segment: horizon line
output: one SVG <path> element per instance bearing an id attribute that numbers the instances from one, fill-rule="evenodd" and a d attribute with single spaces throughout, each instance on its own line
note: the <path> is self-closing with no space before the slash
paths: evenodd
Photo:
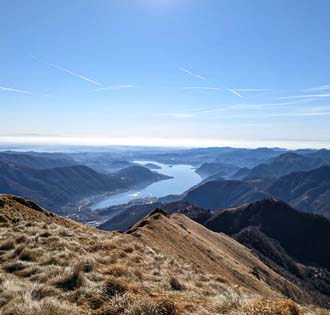
<path id="1" fill-rule="evenodd" d="M 38 136 L 0 135 L 0 146 L 57 146 L 85 146 L 100 147 L 119 146 L 142 147 L 177 148 L 208 148 L 212 147 L 217 148 L 225 147 L 238 148 L 247 148 L 251 149 L 262 148 L 299 149 L 330 149 L 330 140 L 298 139 L 222 139 L 200 138 L 164 138 L 160 137 L 156 138 L 136 137 L 111 137 L 57 136 Z"/>

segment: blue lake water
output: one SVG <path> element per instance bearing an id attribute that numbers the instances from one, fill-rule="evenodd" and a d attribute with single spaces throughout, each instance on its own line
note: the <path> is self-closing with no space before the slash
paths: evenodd
<path id="1" fill-rule="evenodd" d="M 147 163 L 157 164 L 161 169 L 153 170 L 156 172 L 173 177 L 173 178 L 154 183 L 143 189 L 139 190 L 134 190 L 105 197 L 91 205 L 90 208 L 94 210 L 127 203 L 135 199 L 146 198 L 158 198 L 174 194 L 180 194 L 184 192 L 201 181 L 201 177 L 196 173 L 194 168 L 190 165 L 173 165 L 173 166 L 152 161 L 136 161 L 134 162 L 143 165 Z"/>

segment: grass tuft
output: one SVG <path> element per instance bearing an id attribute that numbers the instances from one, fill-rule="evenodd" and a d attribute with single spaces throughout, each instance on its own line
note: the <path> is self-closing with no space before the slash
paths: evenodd
<path id="1" fill-rule="evenodd" d="M 40 254 L 38 251 L 27 248 L 24 248 L 21 253 L 19 257 L 20 260 L 25 261 L 36 261 Z"/>
<path id="2" fill-rule="evenodd" d="M 169 284 L 172 289 L 177 291 L 181 291 L 185 290 L 185 286 L 182 284 L 181 283 L 177 278 L 171 277 L 169 281 Z"/>
<path id="3" fill-rule="evenodd" d="M 127 285 L 124 283 L 118 280 L 111 278 L 110 278 L 105 281 L 105 282 L 103 290 L 104 294 L 110 298 L 115 296 L 124 294 L 127 290 Z"/>
<path id="4" fill-rule="evenodd" d="M 3 242 L 0 245 L 0 250 L 4 250 L 6 251 L 11 250 L 15 248 L 15 243 L 11 240 L 7 240 Z"/>
<path id="5" fill-rule="evenodd" d="M 76 265 L 61 276 L 58 277 L 54 282 L 55 287 L 62 289 L 64 291 L 72 291 L 78 288 L 83 284 L 83 280 L 84 280 L 81 274 L 81 265 Z"/>
<path id="6" fill-rule="evenodd" d="M 14 273 L 18 271 L 20 271 L 26 268 L 26 265 L 22 264 L 24 263 L 18 262 L 11 262 L 13 263 L 9 263 L 3 266 L 3 269 L 8 273 Z"/>
<path id="7" fill-rule="evenodd" d="M 174 302 L 173 302 L 169 300 L 162 300 L 158 301 L 142 301 L 133 309 L 132 314 L 137 315 L 179 315 L 179 311 Z"/>
<path id="8" fill-rule="evenodd" d="M 244 310 L 247 315 L 303 315 L 296 303 L 290 300 L 285 299 L 277 300 L 270 300 L 260 299 L 262 300 L 257 300 L 246 306 Z"/>

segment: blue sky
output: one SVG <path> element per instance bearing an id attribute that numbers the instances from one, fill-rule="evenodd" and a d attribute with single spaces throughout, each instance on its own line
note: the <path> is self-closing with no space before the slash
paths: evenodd
<path id="1" fill-rule="evenodd" d="M 326 0 L 252 0 L 59 0 L 55 1 L 45 0 L 3 0 L 0 4 L 0 99 L 2 121 L 0 125 L 0 142 L 39 142 L 89 144 L 107 144 L 217 146 L 227 145 L 251 147 L 261 146 L 302 147 L 330 147 L 330 1 Z"/>

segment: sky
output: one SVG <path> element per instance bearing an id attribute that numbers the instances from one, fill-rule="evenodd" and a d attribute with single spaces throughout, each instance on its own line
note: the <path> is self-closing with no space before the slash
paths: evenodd
<path id="1" fill-rule="evenodd" d="M 235 146 L 246 147 L 275 146 L 291 148 L 314 147 L 330 147 L 330 1 L 326 0 L 124 0 L 28 0 L 1 0 L 0 5 L 0 106 L 1 110 L 0 143 L 43 143 L 104 145 L 108 144 L 174 146 Z"/>

